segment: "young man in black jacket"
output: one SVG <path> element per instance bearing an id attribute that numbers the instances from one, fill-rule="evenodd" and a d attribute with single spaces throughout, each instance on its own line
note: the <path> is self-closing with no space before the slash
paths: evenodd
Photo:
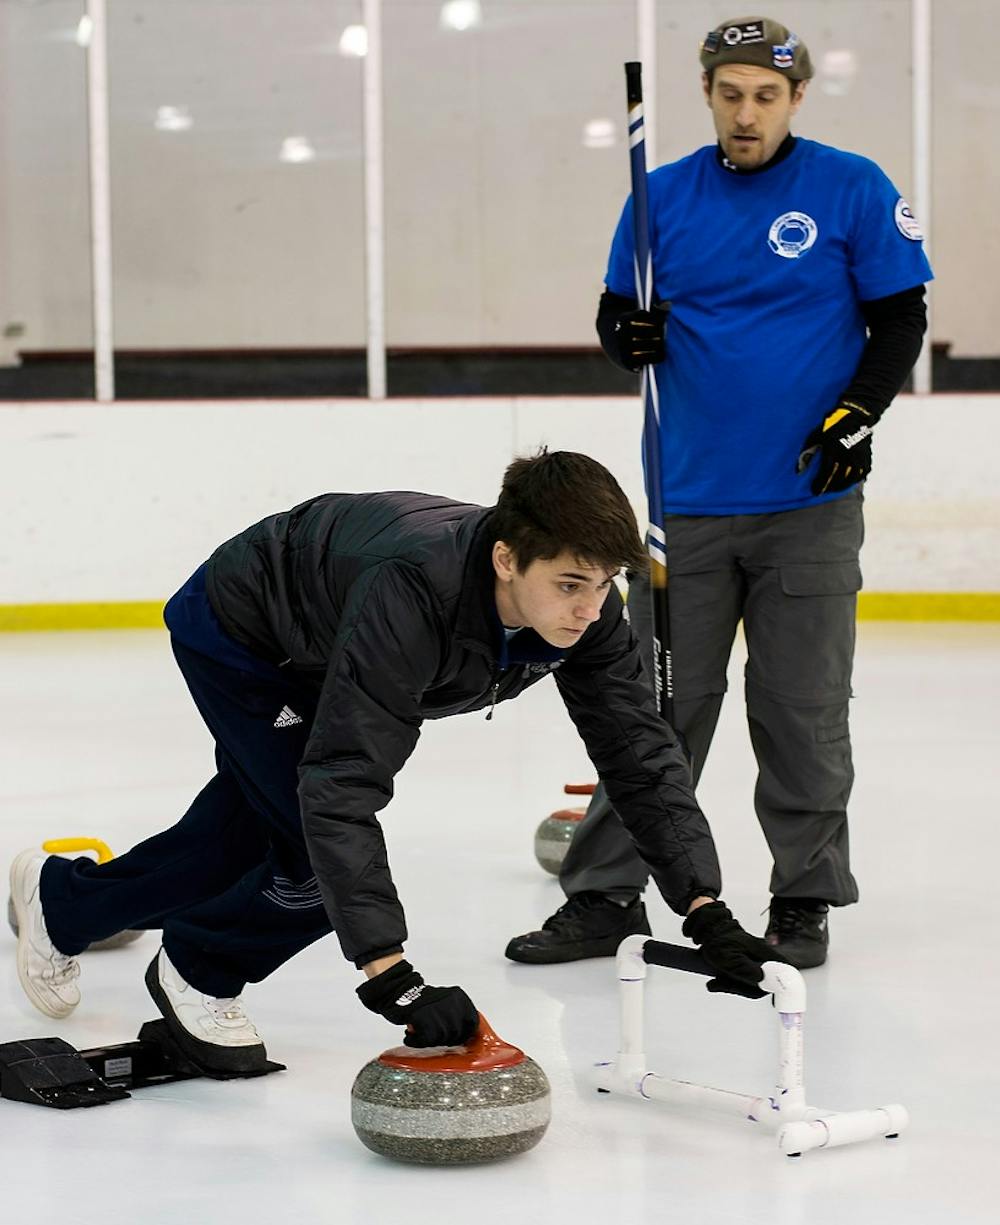
<path id="1" fill-rule="evenodd" d="M 632 509 L 610 472 L 586 456 L 559 452 L 516 461 L 508 468 L 497 507 L 487 508 L 416 493 L 327 494 L 264 520 L 221 546 L 168 603 L 165 615 L 177 661 L 216 743 L 216 773 L 178 824 L 104 865 L 24 851 L 11 868 L 11 894 L 19 922 L 18 975 L 31 1001 L 50 1017 L 67 1017 L 79 1002 L 77 954 L 90 943 L 127 928 L 163 928 L 163 944 L 146 973 L 146 984 L 177 1040 L 203 1066 L 231 1071 L 250 1070 L 265 1060 L 264 1047 L 239 998 L 246 981 L 260 981 L 305 946 L 335 930 L 345 956 L 367 975 L 358 993 L 364 1005 L 406 1029 L 411 1046 L 461 1044 L 477 1029 L 477 1009 L 461 987 L 429 987 L 402 955 L 407 933 L 376 814 L 391 800 L 394 776 L 415 748 L 422 720 L 493 707 L 552 673 L 608 792 L 664 896 L 721 975 L 755 984 L 771 951 L 741 929 L 721 902 L 719 869 L 711 833 L 690 789 L 687 766 L 672 730 L 658 717 L 613 577 L 622 567 L 641 568 L 645 561 Z"/>

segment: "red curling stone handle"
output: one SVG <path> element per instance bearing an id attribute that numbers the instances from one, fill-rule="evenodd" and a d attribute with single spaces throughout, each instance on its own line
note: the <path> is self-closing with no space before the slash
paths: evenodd
<path id="1" fill-rule="evenodd" d="M 421 1055 L 418 1048 L 399 1047 L 383 1052 L 377 1061 L 385 1066 L 418 1072 L 485 1072 L 518 1065 L 526 1059 L 524 1052 L 500 1038 L 480 1012 L 478 1033 L 464 1046 L 447 1048 L 432 1048 L 440 1053 Z"/>

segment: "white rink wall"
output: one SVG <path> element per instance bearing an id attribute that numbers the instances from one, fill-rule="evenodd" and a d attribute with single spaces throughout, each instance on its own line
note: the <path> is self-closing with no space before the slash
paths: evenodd
<path id="1" fill-rule="evenodd" d="M 218 543 L 265 515 L 326 490 L 417 489 L 485 503 L 494 500 L 506 462 L 544 442 L 553 448 L 581 450 L 609 465 L 641 511 L 643 499 L 639 458 L 640 404 L 633 398 L 493 398 L 385 401 L 333 400 L 0 404 L 0 486 L 3 492 L 4 529 L 0 539 L 0 604 L 159 600 L 166 598 Z M 862 556 L 866 590 L 881 592 L 1000 592 L 1000 489 L 995 460 L 1000 451 L 1000 395 L 900 397 L 877 430 L 875 470 L 867 488 L 867 542 Z"/>

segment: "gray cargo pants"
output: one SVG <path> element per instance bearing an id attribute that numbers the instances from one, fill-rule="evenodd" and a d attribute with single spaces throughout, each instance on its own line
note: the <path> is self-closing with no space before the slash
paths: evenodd
<path id="1" fill-rule="evenodd" d="M 857 487 L 840 499 L 787 512 L 739 516 L 667 516 L 666 527 L 676 726 L 687 742 L 696 786 L 713 737 L 726 687 L 726 670 L 737 626 L 742 618 L 748 651 L 745 680 L 747 718 L 759 772 L 754 796 L 756 812 L 773 857 L 772 895 L 823 899 L 838 907 L 857 901 L 858 889 L 850 871 L 846 808 L 853 781 L 848 711 L 855 640 L 856 594 L 861 585 L 859 553 L 863 538 L 862 491 Z M 649 875 L 600 785 L 567 851 L 559 879 L 567 896 L 594 889 L 624 899 L 645 886 Z M 648 581 L 634 582 L 628 604 L 634 632 L 650 654 L 652 639 Z"/>

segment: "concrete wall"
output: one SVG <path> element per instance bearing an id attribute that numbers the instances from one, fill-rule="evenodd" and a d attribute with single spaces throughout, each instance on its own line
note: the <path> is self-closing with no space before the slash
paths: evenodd
<path id="1" fill-rule="evenodd" d="M 639 461 L 640 406 L 636 399 L 496 399 L 454 400 L 120 403 L 104 407 L 89 403 L 0 405 L 0 482 L 4 503 L 4 529 L 0 537 L 0 604 L 155 600 L 165 598 L 218 543 L 267 514 L 326 490 L 417 489 L 490 504 L 508 459 L 542 444 L 590 453 L 610 466 L 642 512 L 642 482 Z M 867 493 L 868 541 L 862 558 L 868 591 L 1000 591 L 1000 495 L 994 462 L 1000 450 L 1000 396 L 901 397 L 877 429 L 876 464 Z"/>

